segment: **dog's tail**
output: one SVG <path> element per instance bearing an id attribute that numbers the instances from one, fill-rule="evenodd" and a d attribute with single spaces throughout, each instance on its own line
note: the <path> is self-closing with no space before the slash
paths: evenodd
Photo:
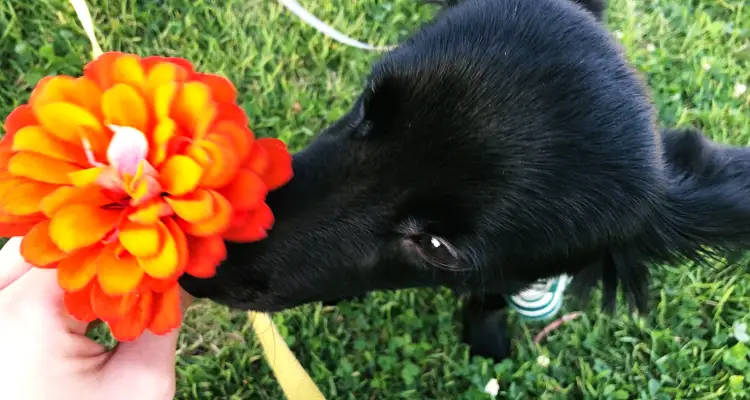
<path id="1" fill-rule="evenodd" d="M 674 242 L 670 244 L 676 252 L 689 256 L 703 254 L 705 246 L 724 253 L 742 251 L 750 248 L 750 148 L 725 146 L 714 143 L 695 130 L 672 130 L 664 133 L 662 141 L 664 157 L 670 182 L 667 198 L 666 221 L 669 225 L 668 236 L 673 238 Z"/>
<path id="2" fill-rule="evenodd" d="M 697 130 L 686 129 L 682 130 L 668 130 L 662 133 L 662 151 L 667 180 L 667 190 L 664 204 L 638 237 L 618 248 L 609 249 L 599 263 L 581 272 L 582 290 L 589 291 L 587 281 L 599 280 L 603 282 L 603 310 L 614 311 L 618 286 L 622 287 L 627 303 L 646 313 L 649 281 L 648 265 L 661 263 L 692 262 L 705 266 L 739 261 L 746 250 L 750 249 L 750 148 L 726 146 L 711 141 Z"/>

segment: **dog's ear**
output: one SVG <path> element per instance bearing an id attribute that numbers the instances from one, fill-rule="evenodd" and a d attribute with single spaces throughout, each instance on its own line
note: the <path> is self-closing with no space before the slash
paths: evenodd
<path id="1" fill-rule="evenodd" d="M 586 10 L 592 13 L 599 22 L 603 21 L 604 15 L 607 5 L 607 0 L 569 0 L 579 5 Z M 438 4 L 444 9 L 446 9 L 455 6 L 464 1 L 465 0 L 421 0 L 425 3 Z"/>
<path id="2" fill-rule="evenodd" d="M 588 11 L 592 13 L 599 22 L 603 21 L 604 15 L 607 5 L 607 0 L 571 0 L 578 4 Z"/>

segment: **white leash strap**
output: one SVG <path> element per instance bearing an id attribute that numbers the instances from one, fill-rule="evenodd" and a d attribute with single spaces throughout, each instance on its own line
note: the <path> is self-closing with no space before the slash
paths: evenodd
<path id="1" fill-rule="evenodd" d="M 355 40 L 349 37 L 325 23 L 310 13 L 295 0 L 279 0 L 280 3 L 306 23 L 325 35 L 343 44 L 357 48 L 374 51 L 386 51 L 390 50 L 395 46 L 375 46 Z M 98 58 L 103 52 L 95 36 L 94 27 L 90 12 L 85 0 L 69 0 L 75 11 L 92 46 L 93 56 L 94 59 Z"/>
<path id="2" fill-rule="evenodd" d="M 85 1 L 86 0 L 70 0 L 70 1 L 85 32 L 92 46 L 93 58 L 94 59 L 98 58 L 103 52 L 96 38 L 94 30 L 94 26 L 89 9 Z"/>
<path id="3" fill-rule="evenodd" d="M 310 13 L 295 0 L 279 0 L 280 3 L 290 11 L 296 15 L 306 23 L 325 35 L 343 44 L 357 48 L 374 51 L 386 51 L 391 50 L 393 46 L 380 47 L 361 42 L 351 38 L 331 27 Z"/>

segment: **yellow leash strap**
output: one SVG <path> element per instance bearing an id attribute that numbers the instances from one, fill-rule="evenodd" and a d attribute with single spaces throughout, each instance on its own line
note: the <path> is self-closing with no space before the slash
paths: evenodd
<path id="1" fill-rule="evenodd" d="M 291 351 L 282 337 L 268 314 L 251 312 L 248 315 L 256 335 L 262 347 L 267 361 L 288 400 L 326 400 L 323 395 Z M 96 38 L 94 27 L 90 12 L 85 0 L 70 0 L 80 22 L 92 46 L 93 59 L 99 57 L 103 52 Z"/>
<path id="2" fill-rule="evenodd" d="M 266 358 L 282 390 L 289 400 L 326 400 L 323 395 L 288 347 L 268 314 L 251 312 L 248 315 L 255 333 L 263 349 Z"/>

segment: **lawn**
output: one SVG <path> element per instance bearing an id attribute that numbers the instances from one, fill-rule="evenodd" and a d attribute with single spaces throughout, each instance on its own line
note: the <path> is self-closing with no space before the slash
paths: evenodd
<path id="1" fill-rule="evenodd" d="M 594 304 L 585 308 L 585 316 L 560 328 L 538 347 L 531 340 L 544 324 L 523 322 L 512 315 L 515 357 L 499 364 L 468 356 L 467 347 L 459 343 L 454 317 L 458 301 L 447 291 L 413 290 L 369 295 L 365 300 L 327 308 L 312 304 L 274 316 L 289 344 L 329 399 L 482 399 L 485 382 L 495 377 L 501 385 L 500 398 L 523 399 L 715 399 L 750 397 L 750 350 L 734 337 L 733 324 L 750 321 L 750 275 L 742 268 L 699 269 L 686 265 L 655 268 L 651 313 L 634 319 L 623 310 L 613 317 L 600 314 Z M 256 0 L 91 0 L 102 47 L 144 54 L 177 55 L 192 59 L 201 69 L 225 74 L 238 86 L 241 103 L 251 117 L 252 127 L 258 136 L 276 136 L 298 150 L 320 129 L 343 114 L 358 91 L 372 60 L 379 55 L 336 44 L 302 23 L 275 2 Z M 649 84 L 663 124 L 701 127 L 722 143 L 750 144 L 750 91 L 742 92 L 742 84 L 750 86 L 750 4 L 743 0 L 613 0 L 607 22 Z M 276 399 L 283 398 L 254 338 L 245 314 L 202 302 L 189 312 L 178 350 L 178 399 Z M 90 55 L 88 44 L 67 0 L 0 0 L 0 118 L 27 98 L 33 86 L 44 74 L 77 74 Z M 397 42 L 430 18 L 436 11 L 413 0 L 303 0 L 303 4 L 337 28 L 357 38 L 381 45 Z M 545 355 L 550 363 L 537 361 Z"/>

